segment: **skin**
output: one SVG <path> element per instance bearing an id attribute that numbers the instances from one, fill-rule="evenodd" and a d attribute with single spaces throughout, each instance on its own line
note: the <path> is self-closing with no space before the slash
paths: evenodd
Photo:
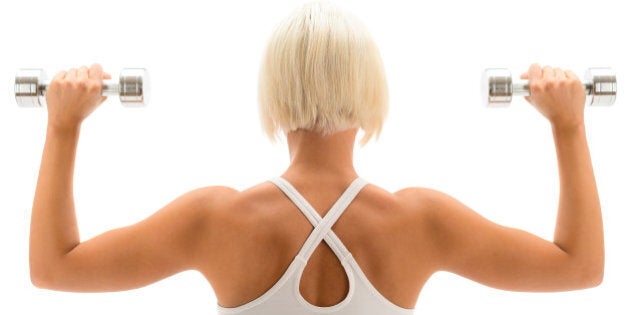
<path id="1" fill-rule="evenodd" d="M 107 232 L 81 243 L 76 220 L 73 193 L 73 177 L 76 150 L 82 122 L 106 99 L 100 96 L 101 79 L 110 77 L 97 65 L 57 73 L 47 92 L 48 128 L 34 201 L 30 235 L 30 268 L 32 281 L 37 287 L 57 290 L 87 292 L 125 290 L 144 286 L 185 270 L 199 270 L 213 287 L 220 305 L 230 307 L 241 305 L 260 296 L 280 278 L 312 230 L 310 223 L 279 189 L 267 182 L 242 191 L 224 187 L 205 187 L 184 194 L 141 222 Z M 550 122 L 559 165 L 560 192 L 554 241 L 548 241 L 524 231 L 495 224 L 447 194 L 426 188 L 409 188 L 391 193 L 371 184 L 365 187 L 332 229 L 349 249 L 369 279 L 380 293 L 395 304 L 405 308 L 413 308 L 426 281 L 436 271 L 449 271 L 495 288 L 518 291 L 558 291 L 594 287 L 602 281 L 604 264 L 604 243 L 600 205 L 587 142 L 583 115 L 586 92 L 573 72 L 533 65 L 523 77 L 530 80 L 531 96 L 527 98 Z M 354 178 L 358 176 L 353 165 L 353 152 L 357 130 L 351 129 L 326 136 L 306 130 L 288 132 L 287 137 L 291 162 L 283 175 L 323 216 Z M 301 280 L 300 291 L 307 301 L 320 306 L 334 305 L 344 298 L 349 287 L 340 262 L 323 242 L 311 257 Z"/>

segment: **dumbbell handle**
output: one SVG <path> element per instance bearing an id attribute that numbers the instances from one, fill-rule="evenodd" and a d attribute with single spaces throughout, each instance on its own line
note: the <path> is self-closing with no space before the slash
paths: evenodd
<path id="1" fill-rule="evenodd" d="M 102 96 L 118 96 L 123 105 L 129 107 L 137 107 L 142 106 L 147 102 L 148 78 L 146 70 L 142 68 L 124 68 L 120 73 L 118 80 L 102 80 Z M 38 107 L 43 106 L 45 99 L 45 94 L 51 82 L 46 80 L 45 75 L 42 69 L 20 69 L 15 78 L 14 90 L 17 104 L 24 107 Z"/>
<path id="2" fill-rule="evenodd" d="M 530 96 L 531 94 L 529 85 L 529 81 L 517 81 L 512 83 L 512 95 L 515 96 Z M 587 95 L 591 95 L 593 92 L 593 83 L 591 82 L 582 82 L 583 86 Z"/>
<path id="3" fill-rule="evenodd" d="M 101 95 L 104 96 L 118 96 L 120 93 L 120 83 L 112 80 L 103 80 L 102 82 Z M 40 92 L 44 96 L 47 90 L 50 85 L 50 81 L 47 81 L 42 84 L 40 84 Z"/>
<path id="4" fill-rule="evenodd" d="M 508 69 L 502 68 L 489 68 L 484 71 L 484 75 L 482 79 L 482 94 L 484 102 L 487 106 L 496 107 L 508 106 L 514 96 L 530 96 L 530 90 L 529 81 L 513 81 L 511 73 Z M 589 68 L 582 83 L 584 87 L 587 97 L 586 104 L 593 105 L 611 105 L 615 102 L 617 89 L 616 76 L 613 70 L 609 68 Z"/>

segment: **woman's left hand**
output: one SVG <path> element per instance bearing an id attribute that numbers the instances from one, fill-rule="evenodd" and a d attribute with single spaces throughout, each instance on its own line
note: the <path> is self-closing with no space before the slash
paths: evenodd
<path id="1" fill-rule="evenodd" d="M 95 64 L 89 68 L 85 66 L 78 69 L 74 68 L 67 71 L 62 71 L 57 74 L 49 84 L 46 94 L 46 99 L 48 110 L 48 121 L 49 127 L 68 129 L 74 129 L 79 128 L 84 119 L 88 116 L 102 103 L 107 99 L 101 95 L 102 84 L 102 80 L 111 78 L 110 74 L 104 73 L 101 65 Z"/>

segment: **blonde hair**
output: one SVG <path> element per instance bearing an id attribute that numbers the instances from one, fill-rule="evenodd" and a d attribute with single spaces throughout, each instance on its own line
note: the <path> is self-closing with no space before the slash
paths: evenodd
<path id="1" fill-rule="evenodd" d="M 281 131 L 287 132 L 303 129 L 329 134 L 351 128 L 361 128 L 365 133 L 360 143 L 366 144 L 372 136 L 379 136 L 388 108 L 388 89 L 384 69 L 378 49 L 364 25 L 352 15 L 329 2 L 316 1 L 305 4 L 277 26 L 268 43 L 261 67 L 259 82 L 259 98 L 260 114 L 264 130 L 273 142 Z"/>

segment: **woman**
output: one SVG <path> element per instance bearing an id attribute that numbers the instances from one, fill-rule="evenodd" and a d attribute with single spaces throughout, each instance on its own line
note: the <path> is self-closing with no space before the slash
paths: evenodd
<path id="1" fill-rule="evenodd" d="M 48 129 L 32 213 L 30 253 L 31 279 L 37 287 L 82 292 L 125 290 L 144 286 L 182 271 L 199 270 L 213 287 L 222 314 L 309 314 L 327 312 L 342 314 L 411 314 L 423 285 L 435 271 L 449 271 L 498 289 L 521 291 L 559 291 L 597 286 L 602 280 L 604 261 L 603 231 L 600 206 L 585 133 L 583 114 L 585 91 L 573 72 L 534 65 L 522 77 L 530 80 L 531 96 L 527 100 L 551 122 L 556 147 L 561 187 L 555 238 L 553 243 L 523 231 L 494 224 L 446 194 L 429 189 L 407 188 L 393 194 L 360 179 L 353 166 L 353 149 L 359 128 L 364 132 L 362 143 L 379 134 L 387 111 L 387 85 L 378 50 L 363 25 L 352 16 L 327 3 L 308 3 L 279 25 L 269 43 L 261 70 L 259 96 L 263 126 L 271 138 L 285 134 L 291 162 L 282 176 L 240 192 L 226 187 L 208 187 L 191 191 L 135 225 L 110 231 L 80 243 L 74 208 L 72 181 L 76 148 L 83 120 L 106 99 L 100 96 L 101 80 L 110 77 L 97 65 L 60 72 L 52 81 L 47 92 Z"/>

